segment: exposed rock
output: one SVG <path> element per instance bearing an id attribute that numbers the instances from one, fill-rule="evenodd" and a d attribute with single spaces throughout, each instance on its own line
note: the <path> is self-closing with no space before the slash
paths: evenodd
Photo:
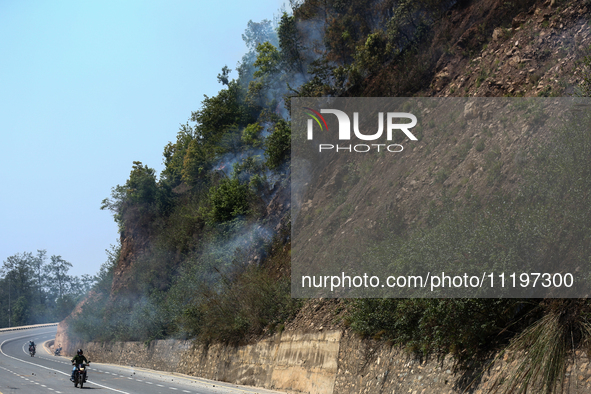
<path id="1" fill-rule="evenodd" d="M 519 15 L 515 17 L 512 21 L 512 27 L 515 28 L 519 27 L 521 25 L 526 22 L 528 17 L 526 13 L 520 13 Z"/>
<path id="2" fill-rule="evenodd" d="M 474 119 L 478 117 L 479 113 L 479 109 L 475 107 L 474 103 L 475 102 L 471 101 L 465 105 L 464 110 L 464 116 L 466 120 Z"/>
<path id="3" fill-rule="evenodd" d="M 498 41 L 504 37 L 504 29 L 500 27 L 496 28 L 495 28 L 493 32 L 492 39 L 494 41 Z"/>

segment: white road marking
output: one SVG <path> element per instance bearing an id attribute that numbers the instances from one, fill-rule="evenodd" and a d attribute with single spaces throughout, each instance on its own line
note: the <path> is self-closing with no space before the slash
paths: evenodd
<path id="1" fill-rule="evenodd" d="M 51 368 L 30 362 L 22 360 L 12 356 L 10 356 L 3 352 L 2 348 L 5 343 L 19 339 L 29 337 L 29 334 L 24 336 L 18 337 L 5 340 L 0 344 L 0 353 L 6 357 L 13 359 L 20 362 L 36 366 L 45 369 L 53 371 L 70 377 L 70 374 Z M 102 387 L 109 390 L 124 394 L 130 394 L 130 393 L 112 388 L 89 380 L 88 382 L 97 386 Z"/>

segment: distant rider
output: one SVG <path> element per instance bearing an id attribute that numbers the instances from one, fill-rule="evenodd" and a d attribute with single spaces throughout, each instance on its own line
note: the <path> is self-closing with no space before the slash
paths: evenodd
<path id="1" fill-rule="evenodd" d="M 29 343 L 29 351 L 35 352 L 36 348 L 35 350 L 35 345 L 34 341 L 31 340 Z"/>
<path id="2" fill-rule="evenodd" d="M 71 361 L 74 366 L 72 372 L 71 379 L 69 380 L 74 381 L 74 377 L 77 365 L 85 363 L 88 364 L 88 362 L 86 358 L 83 354 L 83 350 L 82 349 L 78 349 L 77 351 L 77 355 L 73 357 Z"/>

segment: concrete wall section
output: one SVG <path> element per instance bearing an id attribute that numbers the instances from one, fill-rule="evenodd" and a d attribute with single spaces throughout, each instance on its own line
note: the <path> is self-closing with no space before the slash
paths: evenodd
<path id="1" fill-rule="evenodd" d="M 310 333 L 293 332 L 276 335 L 251 345 L 233 346 L 217 344 L 209 346 L 193 344 L 187 341 L 169 340 L 153 341 L 147 345 L 138 342 L 92 343 L 85 344 L 85 352 L 92 361 L 141 367 L 175 372 L 217 380 L 272 389 L 321 394 L 333 392 L 338 367 L 337 362 L 342 331 L 326 331 Z"/>

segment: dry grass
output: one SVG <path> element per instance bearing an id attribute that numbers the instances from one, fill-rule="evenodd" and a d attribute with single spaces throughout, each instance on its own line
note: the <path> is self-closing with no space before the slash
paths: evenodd
<path id="1" fill-rule="evenodd" d="M 591 337 L 591 325 L 587 320 L 589 304 L 584 300 L 555 300 L 548 305 L 549 310 L 545 315 L 516 337 L 502 354 L 509 354 L 507 362 L 494 382 L 490 392 L 506 394 L 511 393 L 563 393 L 569 387 L 569 381 L 566 375 L 568 365 L 574 362 L 575 350 L 587 346 Z"/>

